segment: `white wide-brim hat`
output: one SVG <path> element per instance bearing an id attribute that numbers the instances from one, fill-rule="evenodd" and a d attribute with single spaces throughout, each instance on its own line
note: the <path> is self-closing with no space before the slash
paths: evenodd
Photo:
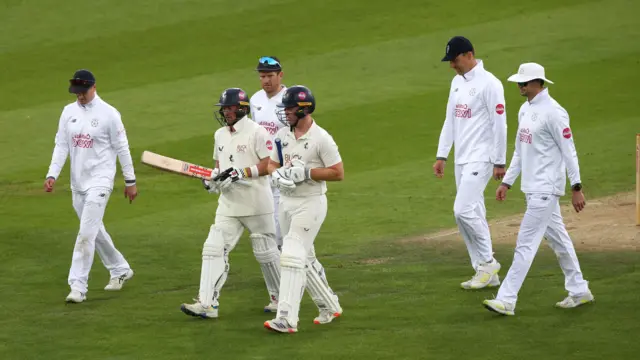
<path id="1" fill-rule="evenodd" d="M 519 66 L 518 73 L 511 76 L 507 80 L 511 82 L 522 83 L 537 79 L 545 80 L 543 81 L 553 84 L 553 82 L 545 77 L 545 72 L 544 67 L 536 63 L 524 63 Z"/>

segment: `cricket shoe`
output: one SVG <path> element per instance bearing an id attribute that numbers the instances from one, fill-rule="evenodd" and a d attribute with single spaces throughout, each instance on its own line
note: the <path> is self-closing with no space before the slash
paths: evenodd
<path id="1" fill-rule="evenodd" d="M 297 328 L 290 325 L 288 321 L 284 318 L 279 318 L 271 320 L 264 322 L 264 326 L 266 329 L 281 333 L 294 333 L 299 332 Z"/>
<path id="2" fill-rule="evenodd" d="M 501 300 L 495 299 L 490 300 L 483 300 L 483 305 L 489 310 L 503 315 L 514 316 L 515 304 L 509 303 Z"/>
<path id="3" fill-rule="evenodd" d="M 76 290 L 72 290 L 66 298 L 65 301 L 69 303 L 80 303 L 86 300 L 86 295 Z"/>
<path id="4" fill-rule="evenodd" d="M 186 314 L 191 316 L 205 318 L 205 319 L 210 318 L 218 318 L 218 307 L 210 306 L 206 308 L 199 302 L 192 304 L 181 304 L 181 311 Z"/>
<path id="5" fill-rule="evenodd" d="M 126 273 L 118 277 L 111 278 L 109 282 L 105 287 L 104 290 L 111 291 L 117 291 L 121 290 L 125 282 L 133 277 L 134 273 L 133 270 L 129 269 Z"/>
<path id="6" fill-rule="evenodd" d="M 495 287 L 500 285 L 498 273 L 501 267 L 501 265 L 494 259 L 489 263 L 482 263 L 478 265 L 476 273 L 470 280 L 461 283 L 461 287 L 464 289 L 479 289 L 487 287 Z"/>
<path id="7" fill-rule="evenodd" d="M 590 303 L 595 301 L 594 297 L 590 291 L 584 294 L 576 296 L 567 296 L 563 301 L 556 303 L 556 307 L 567 309 L 570 308 L 574 308 L 585 304 Z"/>
<path id="8" fill-rule="evenodd" d="M 278 301 L 276 300 L 271 300 L 271 302 L 267 305 L 264 308 L 264 312 L 267 313 L 276 313 L 278 309 Z"/>
<path id="9" fill-rule="evenodd" d="M 324 309 L 320 310 L 319 316 L 314 319 L 314 324 L 327 324 L 333 321 L 333 319 L 340 317 L 342 314 L 342 310 L 341 308 L 337 311 L 329 309 Z"/>

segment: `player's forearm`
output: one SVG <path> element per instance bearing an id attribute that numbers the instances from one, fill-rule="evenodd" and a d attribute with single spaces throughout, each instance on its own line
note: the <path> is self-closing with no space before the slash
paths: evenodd
<path id="1" fill-rule="evenodd" d="M 310 179 L 318 181 L 342 181 L 344 178 L 344 171 L 332 168 L 314 168 L 310 170 Z"/>
<path id="2" fill-rule="evenodd" d="M 507 129 L 506 122 L 504 118 L 500 116 L 495 118 L 494 135 L 494 152 L 493 157 L 495 165 L 506 165 L 506 157 Z"/>
<path id="3" fill-rule="evenodd" d="M 502 182 L 510 186 L 515 182 L 521 171 L 521 159 L 517 150 L 516 150 L 513 155 L 509 168 L 507 170 Z"/>
<path id="4" fill-rule="evenodd" d="M 116 149 L 119 162 L 120 162 L 121 168 L 123 175 L 126 184 L 131 186 L 135 184 L 135 175 L 133 163 L 128 144 L 118 147 L 120 148 Z"/>
<path id="5" fill-rule="evenodd" d="M 437 152 L 436 157 L 439 158 L 446 159 L 448 156 L 454 141 L 453 129 L 451 123 L 451 119 L 447 118 L 444 124 L 440 134 Z"/>
<path id="6" fill-rule="evenodd" d="M 52 158 L 46 177 L 52 177 L 57 179 L 65 163 L 68 156 L 69 151 L 67 146 L 63 144 L 56 144 L 53 153 Z"/>

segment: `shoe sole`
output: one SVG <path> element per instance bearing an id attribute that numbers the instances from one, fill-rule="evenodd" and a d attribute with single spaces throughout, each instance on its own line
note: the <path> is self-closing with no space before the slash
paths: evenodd
<path id="1" fill-rule="evenodd" d="M 186 314 L 195 317 L 197 317 L 205 319 L 214 319 L 217 317 L 210 317 L 205 315 L 207 314 L 202 314 L 196 313 L 188 309 L 185 305 L 181 305 L 181 311 Z"/>
<path id="2" fill-rule="evenodd" d="M 514 312 L 504 312 L 491 306 L 487 304 L 483 304 L 484 307 L 489 310 L 493 312 L 497 313 L 501 315 L 508 316 L 514 316 Z"/>
<path id="3" fill-rule="evenodd" d="M 264 323 L 264 328 L 273 332 L 282 334 L 291 333 L 296 333 L 297 331 L 297 329 L 288 328 L 288 331 L 286 332 L 275 329 L 271 327 L 268 321 Z"/>

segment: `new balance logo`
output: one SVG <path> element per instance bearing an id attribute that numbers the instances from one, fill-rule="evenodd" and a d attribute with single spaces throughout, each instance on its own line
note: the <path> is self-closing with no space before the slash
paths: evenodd
<path id="1" fill-rule="evenodd" d="M 303 228 L 304 230 L 308 232 L 310 229 L 308 228 Z"/>
<path id="2" fill-rule="evenodd" d="M 283 142 L 282 145 L 283 148 L 288 146 L 288 143 L 287 142 Z"/>
<path id="3" fill-rule="evenodd" d="M 472 175 L 477 176 L 478 174 L 478 172 L 473 172 Z"/>
<path id="4" fill-rule="evenodd" d="M 219 146 L 218 149 L 218 151 L 222 152 L 224 147 L 225 146 Z"/>

